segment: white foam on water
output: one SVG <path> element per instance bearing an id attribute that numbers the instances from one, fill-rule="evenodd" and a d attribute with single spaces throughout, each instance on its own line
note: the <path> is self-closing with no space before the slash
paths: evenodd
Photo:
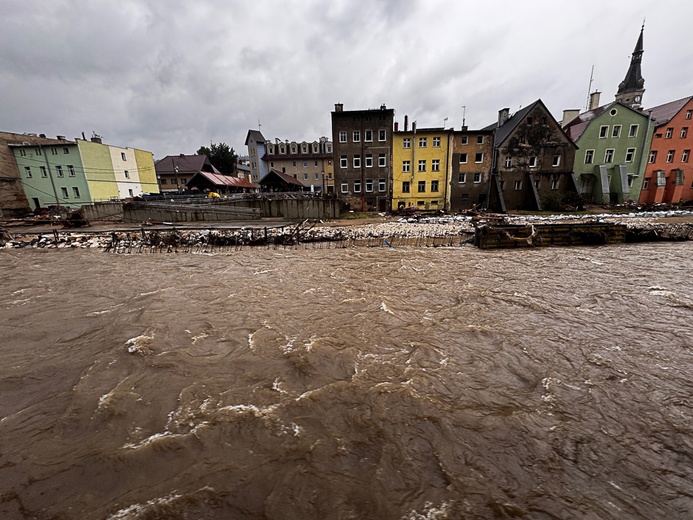
<path id="1" fill-rule="evenodd" d="M 421 512 L 414 510 L 401 517 L 401 520 L 440 520 L 447 519 L 451 511 L 452 502 L 444 502 L 435 508 L 432 502 L 426 502 Z"/>
<path id="2" fill-rule="evenodd" d="M 392 315 L 394 315 L 394 313 L 389 309 L 385 303 L 386 302 L 381 302 L 380 309 L 381 310 Z"/>

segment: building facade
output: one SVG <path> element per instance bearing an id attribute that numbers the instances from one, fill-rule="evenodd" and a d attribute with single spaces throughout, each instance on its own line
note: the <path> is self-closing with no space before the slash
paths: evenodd
<path id="1" fill-rule="evenodd" d="M 267 163 L 261 160 L 267 152 L 266 145 L 266 140 L 259 130 L 249 130 L 246 139 L 245 144 L 248 150 L 248 159 L 251 172 L 251 181 L 257 184 L 269 171 Z"/>
<path id="2" fill-rule="evenodd" d="M 649 109 L 656 124 L 650 149 L 639 202 L 644 203 L 669 203 L 676 204 L 693 201 L 693 168 L 691 164 L 691 153 L 693 146 L 693 95 L 685 98 Z"/>
<path id="3" fill-rule="evenodd" d="M 103 145 L 97 137 L 91 141 L 81 140 L 70 141 L 63 138 L 51 144 L 36 144 L 24 143 L 10 144 L 20 175 L 27 199 L 34 210 L 52 206 L 74 208 L 100 201 L 125 199 L 148 193 L 159 193 L 156 181 L 143 186 L 140 178 L 135 149 Z M 140 165 L 151 173 L 154 169 L 152 153 L 139 150 Z M 124 170 L 125 164 L 130 169 Z"/>
<path id="4" fill-rule="evenodd" d="M 360 211 L 386 211 L 392 207 L 392 139 L 394 111 L 383 105 L 378 109 L 343 111 L 343 104 L 336 104 L 331 116 L 334 153 L 334 165 L 335 189 L 338 197 L 349 209 Z"/>
<path id="5" fill-rule="evenodd" d="M 607 105 L 594 107 L 569 121 L 564 117 L 564 129 L 568 135 L 578 146 L 574 166 L 575 179 L 579 192 L 587 203 L 601 204 L 620 203 L 630 200 L 636 202 L 639 198 L 654 127 L 648 114 L 625 105 L 618 100 Z M 592 95 L 593 103 L 598 105 L 598 92 Z"/>
<path id="6" fill-rule="evenodd" d="M 488 194 L 493 153 L 493 130 L 469 130 L 464 126 L 461 131 L 453 131 L 451 138 L 451 168 L 449 180 L 449 210 L 453 212 L 486 207 Z"/>
<path id="7" fill-rule="evenodd" d="M 266 153 L 260 160 L 264 162 L 269 172 L 274 169 L 291 176 L 298 180 L 310 191 L 332 192 L 334 185 L 333 144 L 325 136 L 312 142 L 281 141 L 276 139 L 274 143 L 270 141 L 265 142 Z"/>
<path id="8" fill-rule="evenodd" d="M 450 167 L 450 141 L 451 131 L 443 128 L 416 128 L 415 123 L 410 131 L 405 123 L 404 131 L 395 130 L 392 139 L 393 161 L 392 200 L 391 207 L 393 211 L 413 207 L 420 210 L 445 210 L 448 197 L 448 174 Z"/>
<path id="9" fill-rule="evenodd" d="M 564 204 L 568 199 L 577 197 L 577 188 L 573 175 L 573 167 L 576 150 L 576 146 L 564 132 L 541 100 L 538 100 L 511 116 L 507 108 L 500 110 L 497 124 L 491 125 L 487 130 L 495 127 L 493 157 L 489 191 L 489 208 L 496 211 L 555 209 L 555 206 Z"/>

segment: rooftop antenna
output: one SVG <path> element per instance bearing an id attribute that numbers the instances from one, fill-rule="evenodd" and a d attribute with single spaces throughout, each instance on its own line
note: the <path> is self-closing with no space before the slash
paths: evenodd
<path id="1" fill-rule="evenodd" d="M 446 123 L 448 119 L 448 117 L 445 117 L 443 121 L 443 128 L 445 128 Z"/>
<path id="2" fill-rule="evenodd" d="M 590 96 L 592 87 L 593 79 L 594 65 L 592 65 L 590 76 L 589 84 L 588 86 L 587 99 L 585 107 L 585 110 L 587 110 L 590 104 Z"/>
<path id="3" fill-rule="evenodd" d="M 261 123 L 259 118 L 258 120 L 258 128 L 260 131 L 261 127 Z"/>
<path id="4" fill-rule="evenodd" d="M 464 128 L 466 125 L 466 106 L 462 106 L 463 114 L 463 118 L 462 127 Z"/>

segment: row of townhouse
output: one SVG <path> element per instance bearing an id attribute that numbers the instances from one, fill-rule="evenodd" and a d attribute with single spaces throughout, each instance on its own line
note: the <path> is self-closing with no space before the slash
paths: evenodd
<path id="1" fill-rule="evenodd" d="M 60 135 L 55 139 L 34 135 L 0 132 L 0 176 L 5 180 L 0 187 L 0 213 L 5 216 L 18 216 L 30 211 L 52 206 L 75 208 L 94 202 L 125 199 L 159 192 L 152 153 L 134 148 L 125 148 L 103 144 L 99 136 L 71 141 Z"/>
<path id="2" fill-rule="evenodd" d="M 591 93 L 587 111 L 565 110 L 561 122 L 555 119 L 542 101 L 538 100 L 513 114 L 506 108 L 500 110 L 497 121 L 483 129 L 419 128 L 405 116 L 402 130 L 394 119 L 394 110 L 383 105 L 378 109 L 345 111 L 342 104 L 336 104 L 331 116 L 335 166 L 335 187 L 338 197 L 355 210 L 395 210 L 411 207 L 452 211 L 474 208 L 484 208 L 497 211 L 552 209 L 565 204 L 577 205 L 581 202 L 601 204 L 620 203 L 627 201 L 679 203 L 693 200 L 693 171 L 689 165 L 692 142 L 688 127 L 693 113 L 693 96 L 645 110 L 641 106 L 645 89 L 640 67 L 643 50 L 643 32 L 642 28 L 626 76 L 619 86 L 613 102 L 600 106 L 600 92 Z"/>
<path id="3" fill-rule="evenodd" d="M 249 130 L 245 143 L 248 149 L 251 180 L 257 184 L 272 170 L 282 174 L 287 175 L 298 181 L 303 188 L 310 191 L 332 192 L 334 185 L 333 144 L 325 136 L 311 142 L 304 141 L 300 142 L 285 140 L 267 140 L 259 130 Z"/>

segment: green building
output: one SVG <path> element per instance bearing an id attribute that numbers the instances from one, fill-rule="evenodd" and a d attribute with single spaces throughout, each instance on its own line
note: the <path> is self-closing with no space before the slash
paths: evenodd
<path id="1" fill-rule="evenodd" d="M 638 200 L 642 186 L 654 125 L 649 115 L 618 100 L 609 104 L 591 109 L 581 114 L 576 111 L 565 111 L 562 125 L 566 133 L 578 146 L 573 169 L 578 190 L 588 203 L 603 204 L 619 203 Z M 594 92 L 589 106 L 597 106 L 599 93 Z"/>

